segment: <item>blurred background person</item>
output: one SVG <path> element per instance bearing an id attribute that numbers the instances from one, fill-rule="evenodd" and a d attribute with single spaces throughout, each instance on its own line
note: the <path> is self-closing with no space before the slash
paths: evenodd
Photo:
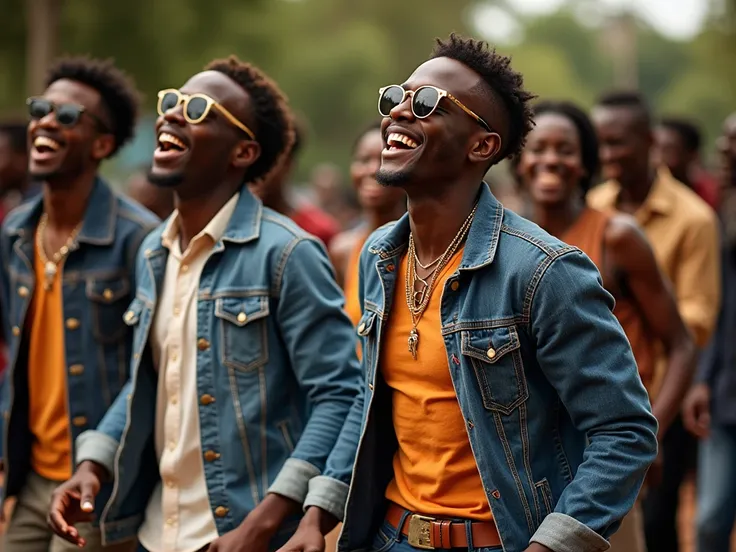
<path id="1" fill-rule="evenodd" d="M 35 193 L 40 191 L 40 186 L 31 182 L 28 172 L 27 123 L 18 121 L 7 121 L 0 124 L 0 223 L 6 214 L 16 207 L 23 201 Z"/>

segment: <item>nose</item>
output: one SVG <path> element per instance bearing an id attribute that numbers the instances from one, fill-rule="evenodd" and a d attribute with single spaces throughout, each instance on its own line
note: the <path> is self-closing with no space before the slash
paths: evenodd
<path id="1" fill-rule="evenodd" d="M 55 130 L 59 129 L 59 125 L 56 116 L 55 112 L 52 108 L 44 117 L 31 122 L 36 124 L 35 126 L 46 129 L 50 129 Z"/>
<path id="2" fill-rule="evenodd" d="M 390 112 L 390 116 L 392 120 L 398 121 L 402 120 L 413 121 L 415 117 L 411 108 L 412 94 L 411 92 L 405 94 L 402 102 L 393 108 Z"/>
<path id="3" fill-rule="evenodd" d="M 560 163 L 560 156 L 557 151 L 553 148 L 547 148 L 541 153 L 540 160 L 542 165 L 549 168 L 553 168 L 557 167 Z"/>

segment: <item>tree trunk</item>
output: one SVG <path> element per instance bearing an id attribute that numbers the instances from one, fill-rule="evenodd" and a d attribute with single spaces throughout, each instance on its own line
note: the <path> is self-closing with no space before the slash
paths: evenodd
<path id="1" fill-rule="evenodd" d="M 46 72 L 51 62 L 57 53 L 59 23 L 61 12 L 62 0 L 26 0 L 27 42 L 26 73 L 26 81 L 27 93 L 30 95 L 43 93 Z"/>

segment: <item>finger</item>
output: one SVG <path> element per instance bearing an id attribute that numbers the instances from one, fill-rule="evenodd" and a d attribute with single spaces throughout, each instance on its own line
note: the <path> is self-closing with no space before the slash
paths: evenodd
<path id="1" fill-rule="evenodd" d="M 92 483 L 85 481 L 80 486 L 80 506 L 82 511 L 86 513 L 91 513 L 94 509 L 94 499 L 97 491 L 95 487 Z"/>

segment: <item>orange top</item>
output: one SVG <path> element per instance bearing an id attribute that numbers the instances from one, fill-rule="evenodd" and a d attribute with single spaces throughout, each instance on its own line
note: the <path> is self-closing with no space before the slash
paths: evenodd
<path id="1" fill-rule="evenodd" d="M 44 264 L 36 250 L 34 262 L 36 281 L 31 317 L 28 370 L 29 416 L 29 430 L 35 436 L 31 450 L 31 463 L 33 470 L 41 476 L 54 481 L 64 481 L 72 476 L 71 438 L 67 406 L 67 396 L 63 309 L 61 277 L 62 267 L 58 268 L 50 290 L 44 290 Z"/>
<path id="2" fill-rule="evenodd" d="M 358 324 L 362 315 L 362 308 L 359 298 L 359 264 L 362 248 L 369 235 L 364 233 L 356 242 L 350 256 L 345 274 L 344 290 L 345 296 L 345 309 L 354 326 Z M 357 339 L 356 352 L 358 360 L 362 360 L 361 340 Z"/>
<path id="3" fill-rule="evenodd" d="M 616 305 L 613 313 L 618 319 L 628 338 L 637 363 L 641 379 L 645 386 L 649 391 L 653 379 L 656 357 L 654 346 L 657 341 L 650 336 L 646 322 L 636 304 L 628 297 L 616 297 Z M 604 275 L 604 233 L 613 213 L 600 211 L 590 208 L 586 208 L 574 223 L 561 238 L 564 242 L 577 247 L 587 255 Z"/>
<path id="4" fill-rule="evenodd" d="M 393 460 L 394 478 L 387 488 L 385 495 L 387 499 L 412 512 L 433 516 L 488 521 L 492 519 L 490 507 L 484 492 L 450 374 L 447 353 L 441 333 L 440 300 L 446 279 L 458 269 L 462 255 L 460 250 L 443 271 L 417 328 L 419 335 L 417 360 L 413 359 L 408 347 L 408 337 L 412 327 L 412 319 L 406 303 L 405 290 L 407 258 L 403 258 L 397 271 L 396 290 L 385 335 L 380 363 L 381 373 L 392 391 L 393 405 L 392 418 L 399 446 Z"/>

